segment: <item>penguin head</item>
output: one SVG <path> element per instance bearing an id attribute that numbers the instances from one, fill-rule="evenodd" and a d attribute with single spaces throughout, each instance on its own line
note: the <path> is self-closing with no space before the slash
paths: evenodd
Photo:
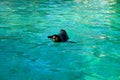
<path id="1" fill-rule="evenodd" d="M 54 35 L 52 36 L 48 36 L 48 38 L 50 38 L 55 42 L 61 42 L 61 40 L 59 36 L 58 35 Z"/>

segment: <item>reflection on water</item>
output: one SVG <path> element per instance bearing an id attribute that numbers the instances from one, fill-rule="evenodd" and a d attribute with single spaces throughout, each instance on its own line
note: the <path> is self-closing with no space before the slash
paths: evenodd
<path id="1" fill-rule="evenodd" d="M 69 0 L 65 1 L 61 0 L 33 0 L 25 1 L 21 0 L 17 1 L 18 0 L 11 0 L 7 1 L 2 0 L 0 3 L 0 61 L 0 72 L 1 70 L 0 76 L 1 80 L 61 80 L 61 78 L 64 80 L 120 80 L 120 54 L 119 56 L 120 50 L 120 29 L 119 24 L 120 18 L 119 0 Z M 70 37 L 70 41 L 74 41 L 78 42 L 74 44 L 66 43 L 55 43 L 46 38 L 50 34 L 58 33 L 60 29 L 65 29 L 68 33 Z"/>

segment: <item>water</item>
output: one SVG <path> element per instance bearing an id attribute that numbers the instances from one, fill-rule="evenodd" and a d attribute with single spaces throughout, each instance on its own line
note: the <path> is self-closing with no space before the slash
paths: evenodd
<path id="1" fill-rule="evenodd" d="M 0 3 L 0 80 L 120 80 L 120 25 L 120 0 L 65 0 L 67 1 L 61 0 L 1 0 Z M 65 29 L 70 37 L 69 41 L 75 41 L 78 43 L 55 43 L 48 39 L 47 40 L 47 36 L 56 33 L 58 33 L 60 29 Z"/>

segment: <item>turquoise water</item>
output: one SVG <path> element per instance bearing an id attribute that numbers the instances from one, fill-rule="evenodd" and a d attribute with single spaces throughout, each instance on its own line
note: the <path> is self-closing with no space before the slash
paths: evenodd
<path id="1" fill-rule="evenodd" d="M 120 80 L 120 21 L 120 1 L 118 0 L 60 0 L 1 0 L 0 3 L 0 80 Z M 78 43 L 55 43 L 48 39 L 47 40 L 47 36 L 51 34 L 58 33 L 60 29 L 65 29 L 70 37 L 69 41 L 75 41 Z"/>

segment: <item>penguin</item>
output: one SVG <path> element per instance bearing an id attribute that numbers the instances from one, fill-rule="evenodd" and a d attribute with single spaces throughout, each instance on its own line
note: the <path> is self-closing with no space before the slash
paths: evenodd
<path id="1" fill-rule="evenodd" d="M 55 34 L 51 36 L 49 36 L 47 37 L 53 40 L 51 41 L 58 42 L 67 42 L 69 38 L 69 36 L 68 36 L 66 31 L 62 29 L 61 29 L 59 34 Z"/>

